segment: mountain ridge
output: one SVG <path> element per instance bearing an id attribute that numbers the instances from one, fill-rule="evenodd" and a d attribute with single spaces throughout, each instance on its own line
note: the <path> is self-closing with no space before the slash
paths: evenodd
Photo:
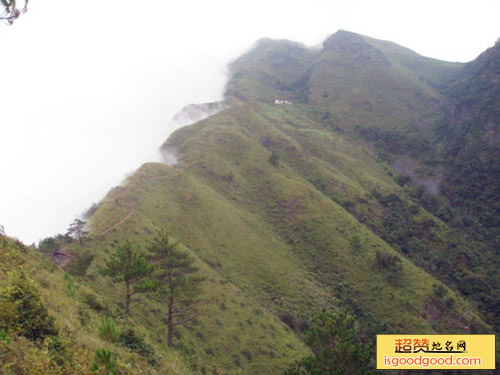
<path id="1" fill-rule="evenodd" d="M 464 70 L 464 65 L 427 58 L 394 44 L 342 31 L 328 38 L 323 49 L 309 49 L 294 42 L 265 40 L 231 64 L 231 73 L 225 95 L 234 105 L 214 116 L 174 132 L 162 147 L 174 151 L 179 161 L 174 167 L 199 188 L 187 195 L 172 185 L 154 188 L 163 191 L 154 201 L 167 197 L 171 203 L 153 221 L 167 226 L 205 261 L 216 266 L 219 273 L 254 298 L 274 301 L 265 308 L 296 326 L 306 319 L 304 307 L 326 299 L 335 306 L 346 306 L 361 319 L 373 325 L 371 329 L 400 330 L 456 329 L 459 321 L 461 328 L 473 332 L 490 331 L 479 313 L 456 293 L 465 292 L 455 273 L 490 263 L 490 253 L 479 256 L 481 245 L 473 251 L 468 236 L 459 236 L 459 245 L 478 255 L 475 267 L 464 260 L 458 266 L 450 263 L 450 245 L 456 229 L 440 217 L 429 202 L 435 202 L 414 188 L 400 183 L 405 176 L 397 175 L 384 163 L 407 155 L 416 162 L 415 173 L 436 173 L 443 165 L 437 133 L 446 117 L 447 87 Z M 388 295 L 399 296 L 392 303 L 411 304 L 420 316 L 406 316 L 407 326 L 401 326 L 382 308 L 391 302 L 371 299 L 369 283 L 365 277 L 376 279 L 377 290 L 391 290 Z M 276 251 L 274 260 L 264 264 L 256 259 L 272 259 L 262 251 L 267 245 L 255 245 L 253 252 L 235 233 L 245 233 L 247 242 L 255 243 L 256 231 L 250 227 L 226 231 L 240 220 L 248 221 L 251 216 L 254 228 L 260 220 L 271 230 L 266 234 L 259 231 L 260 242 L 269 236 Z M 439 283 L 431 274 L 459 289 L 447 290 L 449 306 L 442 305 L 434 297 Z M 376 254 L 401 261 L 402 271 L 377 269 Z M 428 286 L 420 288 L 421 294 L 405 300 L 398 289 L 416 289 L 415 277 Z M 350 243 L 355 235 L 362 233 L 362 255 L 353 253 Z M 449 319 L 437 312 L 444 307 L 449 315 L 457 309 L 470 312 Z M 403 281 L 385 280 L 384 272 L 401 272 Z M 273 269 L 275 264 L 295 275 L 295 282 Z M 273 104 L 276 99 L 292 100 L 292 107 Z M 295 284 L 307 274 L 312 284 Z M 151 215 L 155 208 L 149 205 L 141 215 Z M 436 258 L 446 272 L 440 276 Z M 277 154 L 276 165 L 270 164 L 272 154 Z M 285 266 L 288 257 L 299 263 Z M 362 275 L 355 271 L 354 264 L 364 270 Z M 209 201 L 226 207 L 221 211 Z M 249 266 L 252 277 L 244 276 Z M 174 200 L 183 203 L 175 209 Z M 232 248 L 239 249 L 237 253 L 227 252 Z"/>
<path id="2" fill-rule="evenodd" d="M 141 298 L 141 308 L 132 312 L 133 326 L 147 333 L 147 339 L 156 352 L 185 364 L 173 372 L 199 374 L 280 374 L 294 361 L 311 353 L 301 340 L 311 312 L 323 309 L 346 311 L 359 321 L 360 340 L 371 342 L 377 333 L 498 333 L 500 318 L 499 255 L 495 245 L 500 237 L 495 200 L 500 189 L 494 179 L 498 174 L 498 102 L 500 86 L 497 45 L 469 64 L 451 63 L 428 58 L 396 44 L 341 30 L 326 39 L 322 48 L 309 48 L 299 43 L 264 39 L 231 64 L 223 108 L 216 104 L 187 106 L 183 120 L 196 121 L 173 132 L 160 148 L 164 154 L 173 155 L 169 163 L 146 163 L 133 173 L 120 190 L 113 189 L 91 213 L 89 223 L 91 232 L 82 245 L 76 241 L 64 245 L 72 260 L 64 268 L 85 291 L 106 300 L 108 314 L 119 321 L 122 304 L 118 287 L 98 273 L 113 242 L 129 239 L 143 248 L 157 229 L 167 230 L 193 258 L 207 279 L 205 294 L 214 301 L 195 324 L 179 328 L 172 352 L 162 347 L 165 307 L 152 296 Z M 71 327 L 85 346 L 93 349 L 104 342 L 92 336 L 95 323 L 76 318 L 77 313 L 100 319 L 106 314 L 80 302 L 78 293 L 50 307 L 62 321 L 63 311 L 72 311 Z M 63 277 L 60 269 L 52 277 L 46 264 L 40 262 L 43 271 L 33 277 L 43 284 Z M 131 360 L 130 353 L 116 344 L 107 344 L 125 360 Z M 145 364 L 144 370 L 153 375 L 159 369 Z M 290 105 L 275 103 L 275 99 L 291 101 Z M 66 239 L 56 237 L 51 244 L 63 243 Z M 53 296 L 47 291 L 43 293 L 49 302 Z"/>

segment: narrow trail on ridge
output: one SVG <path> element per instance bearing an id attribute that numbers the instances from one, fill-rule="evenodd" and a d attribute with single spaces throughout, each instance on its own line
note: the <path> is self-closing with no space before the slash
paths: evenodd
<path id="1" fill-rule="evenodd" d="M 127 202 L 124 202 L 127 206 L 129 209 L 128 213 L 122 218 L 118 221 L 110 226 L 109 226 L 103 231 L 97 235 L 96 234 L 96 238 L 104 235 L 126 221 L 127 220 L 133 215 L 134 211 L 134 207 L 131 203 Z"/>
<path id="2" fill-rule="evenodd" d="M 94 235 L 94 239 L 100 237 L 106 234 L 129 219 L 134 213 L 135 208 L 134 208 L 133 204 L 128 201 L 123 200 L 123 202 L 129 209 L 126 215 L 116 222 L 107 227 L 100 233 Z M 122 190 L 114 194 L 110 199 L 113 199 L 119 204 L 120 197 L 129 191 L 133 187 L 139 182 L 136 180 L 128 185 Z M 187 163 L 180 166 L 174 168 L 184 174 L 186 168 L 188 168 L 194 163 L 190 162 L 192 163 Z"/>
<path id="3" fill-rule="evenodd" d="M 128 220 L 134 214 L 135 210 L 134 205 L 129 201 L 123 199 L 122 196 L 128 192 L 132 188 L 140 182 L 137 180 L 129 184 L 113 195 L 110 198 L 120 205 L 123 203 L 128 209 L 128 211 L 125 216 L 124 216 L 117 221 L 107 227 L 99 233 L 95 234 L 89 237 L 96 239 L 103 236 L 111 231 Z M 74 256 L 65 246 L 53 253 L 52 257 L 53 261 L 60 266 L 63 267 L 70 263 L 73 260 Z M 183 173 L 185 168 L 190 166 L 192 162 L 181 167 L 175 167 L 176 170 Z"/>
<path id="4" fill-rule="evenodd" d="M 128 211 L 126 215 L 116 222 L 105 228 L 102 232 L 95 235 L 94 238 L 100 237 L 106 234 L 129 219 L 133 214 L 135 209 L 132 203 L 127 201 L 123 200 L 123 203 L 128 207 Z M 134 186 L 138 183 L 136 181 L 130 184 L 129 184 L 123 189 L 112 196 L 111 199 L 114 199 L 118 203 L 120 203 L 121 196 L 126 193 Z"/>

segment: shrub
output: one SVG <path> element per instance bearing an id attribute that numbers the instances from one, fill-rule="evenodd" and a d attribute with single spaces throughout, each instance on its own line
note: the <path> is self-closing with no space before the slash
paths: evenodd
<path id="1" fill-rule="evenodd" d="M 65 273 L 63 277 L 64 281 L 64 291 L 66 295 L 72 297 L 76 296 L 76 294 L 78 290 L 78 286 L 79 285 L 75 284 L 73 277 L 69 274 Z"/>
<path id="2" fill-rule="evenodd" d="M 196 334 L 196 336 L 200 341 L 205 342 L 206 340 L 206 338 L 203 332 L 199 331 L 197 331 Z"/>
<path id="3" fill-rule="evenodd" d="M 61 375 L 82 373 L 73 368 L 72 363 L 60 364 L 54 357 L 53 353 L 25 338 L 20 336 L 16 336 L 12 338 L 2 339 L 0 336 L 0 374 L 11 375 Z"/>
<path id="4" fill-rule="evenodd" d="M 441 285 L 434 284 L 436 285 L 433 285 L 433 296 L 436 303 L 442 306 L 446 306 L 447 310 L 452 310 L 454 307 L 456 302 L 454 298 L 451 295 L 450 297 L 448 291 L 443 285 L 439 284 Z"/>
<path id="5" fill-rule="evenodd" d="M 372 360 L 372 346 L 362 342 L 355 328 L 356 325 L 354 319 L 345 313 L 335 314 L 326 311 L 322 311 L 315 316 L 311 320 L 309 329 L 305 333 L 305 341 L 312 350 L 313 355 L 305 358 L 291 365 L 285 373 L 287 375 L 320 374 L 361 375 L 374 374 Z"/>
<path id="6" fill-rule="evenodd" d="M 32 341 L 42 342 L 47 337 L 55 337 L 59 333 L 55 325 L 55 320 L 48 312 L 39 295 L 36 287 L 33 281 L 27 277 L 23 271 L 17 271 L 9 272 L 9 283 L 7 286 L 0 288 L 0 329 L 23 336 Z"/>
<path id="7" fill-rule="evenodd" d="M 59 246 L 55 238 L 53 237 L 47 237 L 39 242 L 38 249 L 43 253 L 45 253 L 51 255 L 57 250 L 58 250 Z"/>
<path id="8" fill-rule="evenodd" d="M 436 299 L 440 300 L 447 295 L 447 291 L 440 283 L 439 285 L 435 284 L 434 286 L 433 284 L 434 295 Z"/>
<path id="9" fill-rule="evenodd" d="M 125 347 L 137 353 L 146 358 L 148 362 L 152 365 L 156 365 L 158 362 L 154 350 L 151 345 L 145 342 L 143 338 L 136 334 L 136 332 L 132 328 L 128 328 L 119 333 L 119 342 Z"/>
<path id="10" fill-rule="evenodd" d="M 252 355 L 250 351 L 246 349 L 243 349 L 241 352 L 242 355 L 249 361 L 253 360 L 252 359 Z"/>
<path id="11" fill-rule="evenodd" d="M 355 234 L 351 239 L 350 243 L 353 250 L 359 250 L 361 246 L 361 239 L 359 235 L 357 234 Z"/>
<path id="12" fill-rule="evenodd" d="M 105 305 L 101 300 L 96 294 L 89 290 L 85 290 L 80 293 L 80 298 L 82 302 L 88 306 L 88 307 L 97 312 L 109 312 L 108 308 Z"/>
<path id="13" fill-rule="evenodd" d="M 235 365 L 241 368 L 242 366 L 242 365 L 240 357 L 236 354 L 234 354 L 233 357 L 233 361 Z"/>
<path id="14" fill-rule="evenodd" d="M 5 343 L 10 343 L 11 341 L 11 339 L 5 330 L 1 329 L 3 330 L 0 330 L 0 341 L 7 342 Z"/>
<path id="15" fill-rule="evenodd" d="M 290 312 L 285 312 L 284 314 L 280 315 L 280 320 L 284 323 L 290 328 L 296 332 L 303 332 L 308 329 L 308 322 L 302 318 L 293 316 Z M 274 330 L 275 329 L 272 325 L 272 329 Z"/>
<path id="16" fill-rule="evenodd" d="M 98 333 L 99 337 L 109 342 L 113 342 L 117 341 L 119 337 L 119 333 L 116 325 L 112 319 L 107 317 L 102 319 L 100 324 L 98 328 Z"/>
<path id="17" fill-rule="evenodd" d="M 275 167 L 277 167 L 279 163 L 279 158 L 277 154 L 273 151 L 272 152 L 272 153 L 268 161 L 269 161 L 269 163 Z"/>
<path id="18" fill-rule="evenodd" d="M 401 264 L 401 260 L 398 256 L 389 254 L 386 254 L 379 251 L 377 251 L 376 254 L 376 263 L 378 268 L 382 270 L 397 271 L 398 271 L 402 268 Z"/>
<path id="19" fill-rule="evenodd" d="M 401 260 L 399 256 L 388 254 L 382 253 L 378 250 L 376 253 L 376 264 L 379 270 L 384 270 L 387 274 L 388 280 L 392 282 L 395 285 L 400 285 L 403 274 L 403 269 Z"/>
<path id="20" fill-rule="evenodd" d="M 94 258 L 94 256 L 90 254 L 84 254 L 79 256 L 75 259 L 70 262 L 67 267 L 68 272 L 76 276 L 83 276 L 85 275 L 87 270 L 91 264 Z"/>
<path id="21" fill-rule="evenodd" d="M 410 177 L 405 175 L 397 175 L 395 179 L 397 183 L 401 186 L 403 186 L 408 183 L 410 182 Z"/>
<path id="22" fill-rule="evenodd" d="M 111 352 L 104 348 L 100 349 L 96 350 L 94 363 L 91 368 L 91 372 L 95 374 L 104 375 L 117 375 L 116 364 L 111 358 Z"/>
<path id="23" fill-rule="evenodd" d="M 446 303 L 447 308 L 451 310 L 452 309 L 454 308 L 456 302 L 454 298 L 453 297 L 449 297 L 451 298 L 446 299 L 445 303 Z"/>
<path id="24" fill-rule="evenodd" d="M 77 315 L 82 326 L 86 326 L 89 322 L 91 318 L 89 312 L 85 309 L 80 306 L 79 306 L 77 311 Z"/>

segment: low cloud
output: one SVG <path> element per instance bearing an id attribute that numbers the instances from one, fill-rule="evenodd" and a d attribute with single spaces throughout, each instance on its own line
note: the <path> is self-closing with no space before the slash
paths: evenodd
<path id="1" fill-rule="evenodd" d="M 212 109 L 187 111 L 171 122 L 167 121 L 189 103 L 206 103 L 221 100 L 226 78 L 226 65 L 261 37 L 296 40 L 307 45 L 316 45 L 340 28 L 395 41 L 424 54 L 454 60 L 471 59 L 500 36 L 498 17 L 500 5 L 490 1 L 481 0 L 479 5 L 460 4 L 447 0 L 439 3 L 440 12 L 428 20 L 428 7 L 435 8 L 437 2 L 409 2 L 383 1 L 374 5 L 367 1 L 339 2 L 263 1 L 236 3 L 230 0 L 167 2 L 160 0 L 143 0 L 138 14 L 137 0 L 110 0 L 100 3 L 98 8 L 87 3 L 62 0 L 30 1 L 30 9 L 11 26 L 0 25 L 0 36 L 5 57 L 0 60 L 2 79 L 0 98 L 2 109 L 0 159 L 0 222 L 8 233 L 28 243 L 59 232 L 64 232 L 73 219 L 93 202 L 101 200 L 111 186 L 118 184 L 126 173 L 134 170 L 147 161 L 156 160 L 157 149 L 176 128 L 204 118 Z M 454 17 L 448 19 L 443 29 L 443 15 L 453 9 Z M 418 24 L 421 15 L 427 20 L 424 34 Z M 174 153 L 163 158 L 172 165 L 177 162 Z"/>
<path id="2" fill-rule="evenodd" d="M 184 107 L 178 112 L 173 117 L 169 123 L 169 129 L 176 129 L 196 123 L 216 114 L 229 107 L 226 101 L 218 101 L 216 102 L 197 104 L 190 104 Z M 179 161 L 173 149 L 164 144 L 159 148 L 158 153 L 159 161 L 171 166 L 176 165 Z"/>

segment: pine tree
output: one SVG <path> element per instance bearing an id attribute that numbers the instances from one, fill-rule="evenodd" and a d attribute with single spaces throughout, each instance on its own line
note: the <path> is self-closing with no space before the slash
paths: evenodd
<path id="1" fill-rule="evenodd" d="M 151 254 L 150 260 L 155 264 L 156 270 L 154 274 L 155 288 L 157 293 L 167 302 L 168 308 L 167 325 L 168 329 L 167 336 L 167 346 L 172 348 L 173 332 L 174 328 L 179 325 L 196 320 L 199 315 L 198 306 L 207 303 L 200 298 L 202 292 L 201 285 L 205 278 L 197 275 L 198 268 L 193 265 L 195 260 L 187 254 L 178 249 L 179 243 L 171 240 L 166 232 L 160 231 L 150 243 L 148 249 Z"/>
<path id="2" fill-rule="evenodd" d="M 133 295 L 146 292 L 151 289 L 147 277 L 151 274 L 153 267 L 145 258 L 141 252 L 139 247 L 135 246 L 128 240 L 124 244 L 114 243 L 114 251 L 110 256 L 109 260 L 106 261 L 106 266 L 100 269 L 101 274 L 109 276 L 116 282 L 121 282 L 125 283 L 126 291 L 125 297 L 126 305 L 126 313 L 128 316 Z"/>
<path id="3" fill-rule="evenodd" d="M 86 222 L 79 219 L 75 219 L 70 225 L 67 231 L 67 236 L 72 238 L 76 238 L 79 240 L 80 246 L 82 243 L 82 238 L 86 236 L 89 233 L 84 229 L 86 225 Z"/>

